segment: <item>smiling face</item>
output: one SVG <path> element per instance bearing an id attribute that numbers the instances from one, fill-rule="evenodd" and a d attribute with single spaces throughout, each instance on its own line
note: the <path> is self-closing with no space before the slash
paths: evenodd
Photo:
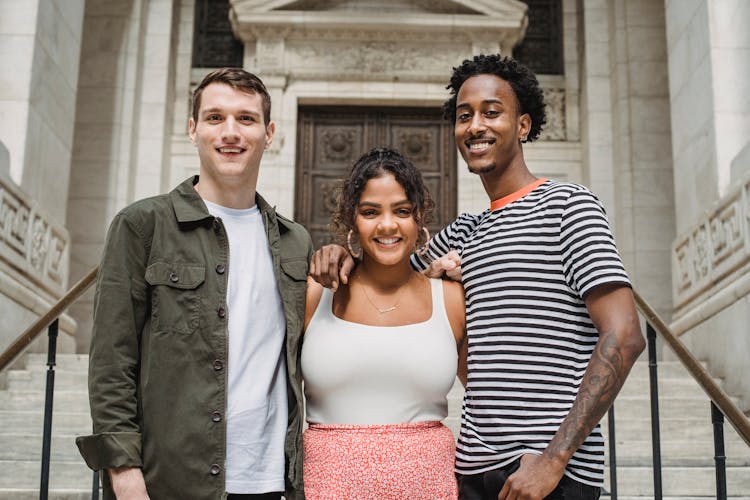
<path id="1" fill-rule="evenodd" d="M 275 128 L 273 122 L 266 124 L 263 117 L 262 99 L 258 94 L 243 92 L 223 83 L 211 83 L 203 89 L 197 121 L 191 118 L 189 122 L 190 141 L 197 147 L 200 160 L 200 184 L 203 189 L 219 192 L 223 189 L 235 189 L 245 187 L 255 189 L 260 161 L 264 150 L 270 146 Z"/>
<path id="2" fill-rule="evenodd" d="M 523 161 L 521 141 L 529 132 L 531 122 L 528 114 L 520 114 L 518 101 L 510 84 L 498 76 L 490 74 L 480 74 L 467 79 L 459 89 L 456 101 L 456 120 L 454 129 L 456 144 L 470 171 L 483 176 L 500 176 L 512 165 Z"/>
<path id="3" fill-rule="evenodd" d="M 363 251 L 363 261 L 373 260 L 381 265 L 395 265 L 407 262 L 416 245 L 418 234 L 418 226 L 413 214 L 413 207 L 405 191 L 392 174 L 388 173 L 381 176 L 369 179 L 360 197 L 354 221 L 355 229 L 359 236 L 359 243 Z"/>

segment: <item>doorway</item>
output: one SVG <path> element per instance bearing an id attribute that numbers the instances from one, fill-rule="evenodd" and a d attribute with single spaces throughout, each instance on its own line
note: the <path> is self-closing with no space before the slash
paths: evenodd
<path id="1" fill-rule="evenodd" d="M 396 149 L 409 158 L 420 171 L 436 205 L 428 228 L 432 234 L 454 220 L 456 216 L 457 194 L 456 155 L 452 124 L 442 119 L 439 108 L 372 107 L 354 106 L 300 106 L 298 116 L 295 205 L 295 220 L 305 226 L 311 234 L 315 248 L 334 241 L 336 236 L 329 229 L 330 218 L 336 204 L 335 191 L 354 163 L 363 153 L 374 147 L 390 147 Z"/>

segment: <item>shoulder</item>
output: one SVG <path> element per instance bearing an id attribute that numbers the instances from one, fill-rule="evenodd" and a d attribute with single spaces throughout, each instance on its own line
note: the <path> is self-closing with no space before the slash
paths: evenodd
<path id="1" fill-rule="evenodd" d="M 447 279 L 441 280 L 445 299 L 446 305 L 453 304 L 463 307 L 464 305 L 464 290 L 462 284 L 459 282 Z"/>
<path id="2" fill-rule="evenodd" d="M 146 233 L 151 231 L 154 225 L 154 221 L 166 217 L 170 217 L 174 218 L 174 212 L 171 206 L 168 195 L 164 194 L 138 200 L 123 208 L 116 214 L 112 221 L 111 225 L 112 229 L 125 225 L 139 232 L 142 236 Z"/>
<path id="3" fill-rule="evenodd" d="M 307 279 L 306 298 L 305 309 L 304 328 L 307 328 L 318 306 L 324 290 L 323 286 L 315 281 L 312 277 L 308 277 Z"/>
<path id="4" fill-rule="evenodd" d="M 441 280 L 444 294 L 444 305 L 448 320 L 458 345 L 462 344 L 466 330 L 466 312 L 464 291 L 463 286 L 459 282 L 448 280 Z"/>
<path id="5" fill-rule="evenodd" d="M 282 254 L 286 254 L 291 251 L 295 254 L 304 254 L 304 257 L 309 260 L 312 255 L 313 247 L 312 241 L 308 232 L 304 226 L 282 215 L 277 213 L 276 218 L 278 223 L 279 231 L 283 244 L 282 247 Z"/>

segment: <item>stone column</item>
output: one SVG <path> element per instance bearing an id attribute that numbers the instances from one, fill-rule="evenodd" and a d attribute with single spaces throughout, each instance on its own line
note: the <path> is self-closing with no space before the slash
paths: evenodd
<path id="1" fill-rule="evenodd" d="M 4 349 L 27 326 L 57 300 L 68 285 L 69 235 L 64 227 L 71 160 L 84 1 L 29 0 L 25 1 L 0 0 L 0 66 L 4 68 L 0 80 L 0 140 L 8 150 L 8 163 L 0 171 L 0 285 L 0 349 Z M 68 317 L 63 319 L 62 329 L 70 334 L 75 327 Z M 69 337 L 60 337 L 62 351 L 67 348 Z"/>

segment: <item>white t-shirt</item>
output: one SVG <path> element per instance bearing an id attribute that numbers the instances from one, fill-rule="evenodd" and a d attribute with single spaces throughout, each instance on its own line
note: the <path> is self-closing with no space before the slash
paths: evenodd
<path id="1" fill-rule="evenodd" d="M 228 390 L 226 415 L 227 435 L 226 474 L 226 491 L 230 493 L 253 494 L 284 490 L 284 446 L 288 419 L 286 365 L 284 354 L 285 318 L 266 233 L 258 206 L 247 209 L 230 209 L 204 200 L 210 214 L 221 219 L 229 239 L 229 256 L 227 302 L 228 318 Z"/>

